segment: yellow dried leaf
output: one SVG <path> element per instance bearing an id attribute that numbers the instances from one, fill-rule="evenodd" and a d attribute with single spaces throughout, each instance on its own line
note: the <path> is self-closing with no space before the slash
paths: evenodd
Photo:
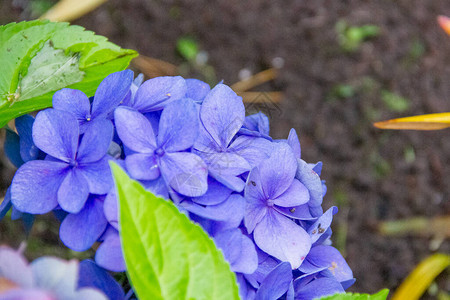
<path id="1" fill-rule="evenodd" d="M 61 0 L 42 16 L 41 15 L 40 19 L 47 19 L 51 21 L 71 21 L 83 16 L 96 8 L 108 0 Z"/>
<path id="2" fill-rule="evenodd" d="M 416 266 L 416 267 L 408 276 L 395 292 L 391 300 L 406 300 L 404 299 L 413 300 L 419 299 L 422 295 L 437 276 L 448 267 L 450 266 L 450 256 L 445 254 L 438 254 L 440 253 L 429 256 L 425 259 Z"/>
<path id="3" fill-rule="evenodd" d="M 401 118 L 393 119 L 374 123 L 375 127 L 383 129 L 392 129 L 425 130 L 435 130 L 444 129 L 450 127 L 450 113 L 441 113 L 421 115 Z"/>

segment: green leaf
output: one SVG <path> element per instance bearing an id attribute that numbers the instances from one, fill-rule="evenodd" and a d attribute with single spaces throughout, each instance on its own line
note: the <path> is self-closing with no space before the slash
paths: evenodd
<path id="1" fill-rule="evenodd" d="M 178 51 L 186 60 L 191 61 L 195 59 L 199 51 L 199 48 L 197 42 L 193 39 L 188 37 L 184 37 L 179 39 L 176 46 Z"/>
<path id="2" fill-rule="evenodd" d="M 120 207 L 119 224 L 122 247 L 129 277 L 139 299 L 162 299 L 166 300 L 177 299 L 239 299 L 238 288 L 235 275 L 221 253 L 203 229 L 189 220 L 187 216 L 179 212 L 175 205 L 171 202 L 158 197 L 147 191 L 136 181 L 131 180 L 118 165 L 111 163 L 111 167 L 114 175 Z"/>
<path id="3" fill-rule="evenodd" d="M 382 92 L 381 90 L 381 95 L 383 102 L 387 105 L 388 109 L 394 112 L 404 112 L 409 109 L 410 105 L 410 101 L 407 99 L 389 91 L 385 90 L 383 90 Z"/>
<path id="4" fill-rule="evenodd" d="M 373 295 L 366 294 L 350 293 L 345 293 L 337 294 L 330 296 L 321 297 L 320 300 L 384 300 L 387 298 L 389 291 L 388 289 L 384 289 Z"/>
<path id="5" fill-rule="evenodd" d="M 67 87 L 81 90 L 89 96 L 93 96 L 100 82 L 109 74 L 125 69 L 131 60 L 137 53 L 133 50 L 122 49 L 118 46 L 108 41 L 105 37 L 99 36 L 79 26 L 47 21 L 38 20 L 18 23 L 11 23 L 0 27 L 0 64 L 2 68 L 0 75 L 0 127 L 4 126 L 9 120 L 32 111 L 50 107 L 53 93 L 62 88 Z"/>

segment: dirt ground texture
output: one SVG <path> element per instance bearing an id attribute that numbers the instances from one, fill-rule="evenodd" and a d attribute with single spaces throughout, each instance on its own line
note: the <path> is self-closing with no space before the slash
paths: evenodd
<path id="1" fill-rule="evenodd" d="M 438 237 L 446 228 L 436 228 L 434 236 L 386 237 L 377 232 L 376 225 L 381 221 L 420 216 L 430 218 L 450 213 L 450 142 L 448 129 L 434 132 L 384 131 L 374 128 L 372 122 L 401 116 L 450 111 L 450 39 L 437 24 L 436 17 L 441 14 L 450 16 L 450 0 L 389 0 L 307 1 L 279 0 L 269 1 L 255 0 L 244 2 L 233 0 L 208 1 L 184 0 L 172 1 L 110 0 L 100 8 L 74 22 L 109 38 L 122 47 L 136 49 L 139 53 L 179 65 L 185 61 L 174 49 L 179 38 L 191 36 L 209 56 L 208 65 L 212 66 L 218 79 L 230 85 L 238 80 L 243 68 L 255 73 L 271 66 L 275 58 L 285 61 L 276 80 L 260 89 L 283 91 L 283 101 L 270 111 L 272 137 L 285 138 L 292 127 L 299 133 L 302 149 L 302 158 L 309 162 L 322 161 L 324 165 L 322 176 L 327 182 L 328 190 L 324 206 L 337 205 L 340 210 L 333 222 L 334 242 L 343 252 L 357 279 L 351 291 L 374 292 L 385 287 L 395 289 L 417 263 L 430 254 L 436 252 L 450 253 L 450 242 Z M 379 29 L 379 35 L 363 42 L 352 51 L 346 51 L 339 40 L 335 25 L 340 21 L 348 26 L 376 25 Z M 2 24 L 30 18 L 30 12 L 23 9 L 30 1 L 4 0 L 0 4 Z M 10 183 L 12 172 L 3 165 L 1 184 L 3 188 Z M 394 108 L 388 99 L 402 96 L 403 108 Z M 449 290 L 449 284 L 442 275 L 439 280 L 439 289 Z M 434 299 L 433 295 L 427 294 L 425 298 Z"/>

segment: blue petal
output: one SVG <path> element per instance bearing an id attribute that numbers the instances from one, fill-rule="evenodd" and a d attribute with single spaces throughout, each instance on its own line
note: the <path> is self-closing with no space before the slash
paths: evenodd
<path id="1" fill-rule="evenodd" d="M 232 192 L 229 188 L 225 187 L 225 186 L 214 179 L 210 177 L 208 177 L 208 188 L 205 194 L 201 196 L 192 198 L 192 201 L 198 204 L 205 205 L 213 205 L 221 203 L 227 199 L 230 195 Z"/>
<path id="2" fill-rule="evenodd" d="M 114 128 L 111 121 L 107 120 L 97 120 L 93 121 L 82 137 L 78 150 L 77 157 L 77 161 L 81 163 L 88 163 L 97 161 L 103 158 L 106 154 L 112 141 Z"/>
<path id="3" fill-rule="evenodd" d="M 88 197 L 89 193 L 88 183 L 84 177 L 79 170 L 75 169 L 70 169 L 61 184 L 57 192 L 58 202 L 62 209 L 70 213 L 74 214 L 80 212 L 84 205 Z"/>
<path id="4" fill-rule="evenodd" d="M 20 117 L 15 120 L 15 124 L 18 134 L 20 138 L 20 154 L 24 162 L 37 159 L 41 156 L 43 156 L 40 150 L 36 146 L 33 141 L 32 133 L 32 129 L 34 121 L 33 117 L 29 115 L 25 115 Z"/>
<path id="5" fill-rule="evenodd" d="M 160 170 L 157 162 L 157 158 L 153 154 L 141 153 L 137 153 L 126 156 L 125 161 L 126 167 L 131 177 L 135 179 L 144 180 L 154 180 L 160 176 Z"/>
<path id="6" fill-rule="evenodd" d="M 96 251 L 95 260 L 98 265 L 108 270 L 116 272 L 120 272 L 125 271 L 126 268 L 123 256 L 118 232 L 114 230 L 107 236 L 103 242 Z"/>
<path id="7" fill-rule="evenodd" d="M 333 215 L 337 213 L 338 208 L 334 206 L 329 209 L 311 225 L 308 229 L 308 233 L 310 234 L 312 243 L 315 243 L 326 231 L 330 226 L 332 221 Z"/>
<path id="8" fill-rule="evenodd" d="M 330 295 L 333 295 L 337 293 L 345 293 L 340 283 L 334 279 L 328 278 L 319 278 L 315 279 L 301 288 L 296 287 L 296 279 L 294 282 L 295 295 L 295 299 L 310 300 L 319 298 Z"/>
<path id="9" fill-rule="evenodd" d="M 75 159 L 78 143 L 79 127 L 78 122 L 74 116 L 70 113 L 53 109 L 47 109 L 38 113 L 33 126 L 33 140 L 36 146 L 48 154 L 65 162 L 70 162 Z"/>
<path id="10" fill-rule="evenodd" d="M 206 130 L 216 142 L 216 143 L 224 148 L 227 148 L 232 139 L 242 126 L 245 118 L 245 108 L 241 97 L 237 96 L 235 92 L 229 87 L 219 83 L 216 87 L 214 87 L 204 100 L 200 112 L 200 118 Z"/>
<path id="11" fill-rule="evenodd" d="M 164 108 L 169 103 L 180 99 L 184 97 L 187 89 L 185 81 L 182 77 L 178 76 L 173 77 L 169 76 L 164 76 L 151 79 L 144 82 L 139 88 L 136 93 L 134 101 L 133 108 L 143 113 L 160 110 Z"/>
<path id="12" fill-rule="evenodd" d="M 107 221 L 103 212 L 103 201 L 95 197 L 90 197 L 81 211 L 76 214 L 69 214 L 64 220 L 61 225 L 59 233 L 60 233 L 60 237 L 64 244 L 71 249 L 77 251 L 84 251 L 90 248 L 97 240 L 105 230 L 107 225 Z"/>
<path id="13" fill-rule="evenodd" d="M 252 137 L 246 136 L 240 136 L 232 143 L 228 149 L 228 151 L 237 154 L 242 157 L 253 167 L 257 166 L 264 160 L 270 157 L 273 150 L 273 143 L 263 138 Z"/>
<path id="14" fill-rule="evenodd" d="M 287 142 L 293 151 L 295 157 L 300 159 L 301 157 L 301 148 L 299 139 L 295 129 L 292 128 L 289 133 L 289 135 L 287 141 Z"/>
<path id="15" fill-rule="evenodd" d="M 290 187 L 282 194 L 273 200 L 275 205 L 283 207 L 294 207 L 299 206 L 308 202 L 310 198 L 309 193 L 305 186 L 299 181 L 295 179 L 292 183 Z"/>
<path id="16" fill-rule="evenodd" d="M 301 264 L 310 250 L 311 244 L 310 236 L 299 226 L 284 216 L 270 209 L 269 212 L 256 226 L 253 234 L 255 242 L 260 249 L 280 260 L 290 262 L 292 269 L 298 268 Z"/>
<path id="17" fill-rule="evenodd" d="M 119 107 L 115 110 L 114 114 L 116 129 L 119 136 L 123 143 L 129 148 L 134 151 L 142 153 L 152 153 L 156 147 L 156 141 L 152 126 L 146 117 L 137 111 L 133 109 L 125 107 Z"/>
<path id="18" fill-rule="evenodd" d="M 316 207 L 321 206 L 323 197 L 322 184 L 320 178 L 316 172 L 304 161 L 300 159 L 297 160 L 298 166 L 296 174 L 296 178 L 306 186 L 310 193 L 311 199 L 309 203 L 310 207 Z"/>
<path id="19" fill-rule="evenodd" d="M 17 168 L 18 168 L 25 163 L 24 162 L 20 154 L 20 139 L 18 135 L 10 129 L 6 128 L 6 135 L 4 145 L 4 151 L 6 155 L 13 165 Z"/>
<path id="20" fill-rule="evenodd" d="M 91 118 L 91 105 L 88 97 L 81 91 L 73 89 L 65 88 L 53 94 L 53 108 L 59 110 L 65 111 L 74 114 L 78 121 L 81 127 Z"/>
<path id="21" fill-rule="evenodd" d="M 252 240 L 243 234 L 238 228 L 222 231 L 214 235 L 214 240 L 217 246 L 221 249 L 224 254 L 225 258 L 229 263 L 233 272 L 236 272 L 248 274 L 252 274 L 257 269 L 258 263 L 258 259 L 256 250 Z"/>
<path id="22" fill-rule="evenodd" d="M 130 89 L 131 84 L 133 80 L 133 72 L 130 70 L 125 70 L 120 72 L 116 72 L 109 75 L 102 81 L 96 91 L 92 105 L 92 118 L 105 117 L 116 108 L 119 104 L 125 97 L 127 93 Z"/>
<path id="23" fill-rule="evenodd" d="M 266 199 L 274 199 L 278 197 L 290 187 L 294 179 L 297 168 L 297 163 L 292 151 L 288 145 L 284 143 L 274 144 L 274 149 L 269 159 L 262 162 L 259 167 L 260 171 L 261 184 L 262 184 Z"/>
<path id="24" fill-rule="evenodd" d="M 200 80 L 196 79 L 186 79 L 185 81 L 187 86 L 186 97 L 195 100 L 193 101 L 201 102 L 210 91 L 210 86 L 206 83 Z"/>
<path id="25" fill-rule="evenodd" d="M 108 194 L 106 195 L 103 208 L 105 217 L 111 226 L 118 230 L 118 201 L 115 188 L 112 188 Z"/>
<path id="26" fill-rule="evenodd" d="M 108 162 L 110 158 L 106 157 L 98 161 L 91 163 L 84 164 L 80 164 L 78 168 L 87 181 L 89 188 L 89 192 L 93 194 L 97 194 L 101 195 L 106 194 L 110 190 L 113 185 L 113 180 L 111 172 L 109 166 Z"/>
<path id="27" fill-rule="evenodd" d="M 282 262 L 268 274 L 261 284 L 256 294 L 256 299 L 265 300 L 270 300 L 279 298 L 287 292 L 292 281 L 292 272 L 290 264 L 287 262 Z"/>
<path id="28" fill-rule="evenodd" d="M 97 265 L 91 260 L 84 260 L 80 262 L 80 266 L 78 283 L 78 287 L 94 287 L 100 290 L 111 300 L 123 300 L 125 296 L 122 288 L 107 271 Z"/>
<path id="29" fill-rule="evenodd" d="M 159 147 L 163 147 L 166 151 L 173 152 L 185 150 L 192 147 L 198 135 L 198 118 L 196 109 L 194 103 L 188 99 L 185 98 L 169 104 L 163 109 L 159 125 L 159 130 L 157 138 L 157 143 Z"/>
<path id="30" fill-rule="evenodd" d="M 205 194 L 207 187 L 207 179 L 208 175 L 207 166 L 200 157 L 192 153 L 180 152 L 176 153 L 167 153 L 160 159 L 160 167 L 161 173 L 167 184 L 180 194 L 191 197 L 196 197 Z"/>
<path id="31" fill-rule="evenodd" d="M 11 185 L 11 201 L 14 206 L 21 211 L 34 214 L 41 214 L 49 212 L 58 205 L 57 198 L 57 192 L 65 176 L 67 164 L 58 162 L 36 160 L 27 162 L 16 172 Z"/>

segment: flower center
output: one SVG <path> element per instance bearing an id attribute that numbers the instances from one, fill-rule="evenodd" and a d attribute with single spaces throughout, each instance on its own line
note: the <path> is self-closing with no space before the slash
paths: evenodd
<path id="1" fill-rule="evenodd" d="M 267 200 L 267 204 L 269 207 L 273 207 L 275 204 L 274 205 L 274 200 L 270 199 Z"/>
<path id="2" fill-rule="evenodd" d="M 161 148 L 157 148 L 155 151 L 155 154 L 158 156 L 163 156 L 165 153 L 164 149 L 160 147 Z"/>

